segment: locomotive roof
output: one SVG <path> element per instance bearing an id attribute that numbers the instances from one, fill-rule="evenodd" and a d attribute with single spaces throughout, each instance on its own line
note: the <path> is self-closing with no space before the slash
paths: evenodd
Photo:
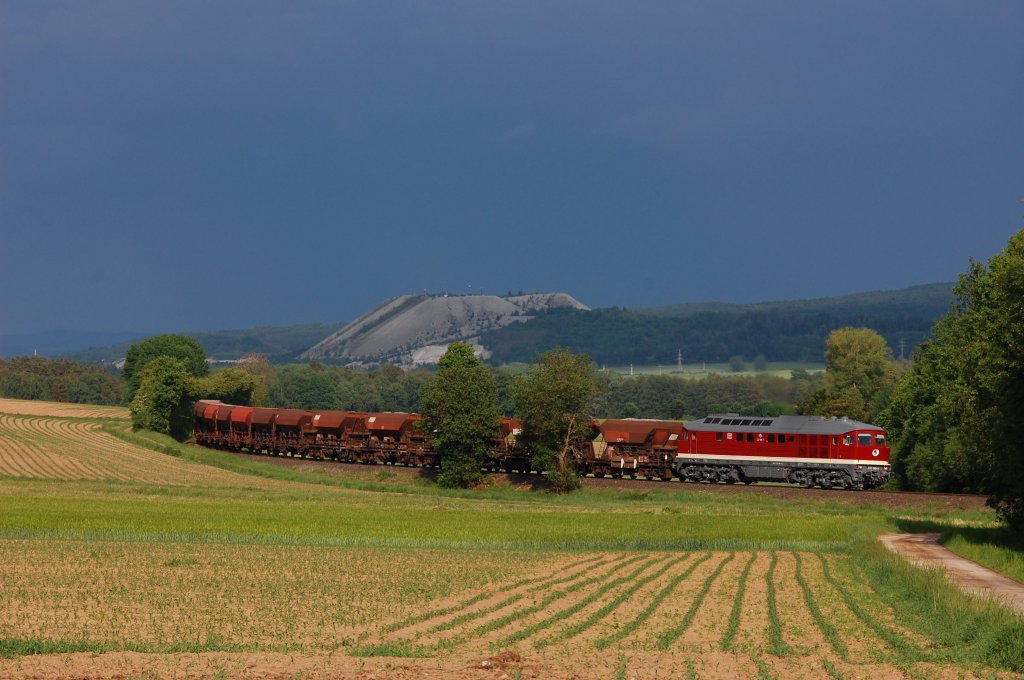
<path id="1" fill-rule="evenodd" d="M 802 416 L 793 415 L 773 416 L 742 416 L 735 414 L 711 414 L 705 418 L 687 422 L 685 426 L 687 430 L 694 431 L 770 432 L 793 434 L 812 434 L 837 435 L 856 430 L 863 430 L 883 432 L 882 428 L 844 417 Z"/>

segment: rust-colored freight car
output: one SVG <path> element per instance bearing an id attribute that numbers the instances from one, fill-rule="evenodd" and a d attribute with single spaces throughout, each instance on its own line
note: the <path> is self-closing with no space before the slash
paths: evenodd
<path id="1" fill-rule="evenodd" d="M 889 478 L 889 449 L 883 429 L 853 420 L 805 416 L 749 417 L 720 413 L 684 424 L 672 421 L 633 419 L 593 420 L 590 450 L 579 463 L 581 474 L 668 480 L 675 476 L 684 481 L 747 483 L 770 481 L 831 488 L 873 488 Z M 374 464 L 439 466 L 442 462 L 417 414 L 392 412 L 374 413 L 241 407 L 205 399 L 195 404 L 195 440 L 202 445 L 240 451 Z M 521 427 L 518 420 L 503 418 L 499 436 L 489 441 L 491 453 L 483 468 L 525 473 L 532 471 L 528 454 L 517 442 Z"/>
<path id="2" fill-rule="evenodd" d="M 678 441 L 682 428 L 682 423 L 669 421 L 640 419 L 609 419 L 602 421 L 593 421 L 591 426 L 595 435 L 592 442 L 590 468 L 595 476 L 640 477 L 668 480 L 674 477 L 673 464 L 676 456 Z"/>

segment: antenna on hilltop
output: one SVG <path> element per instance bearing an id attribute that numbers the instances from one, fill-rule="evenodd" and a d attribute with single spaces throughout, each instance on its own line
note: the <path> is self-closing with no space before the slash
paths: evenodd
<path id="1" fill-rule="evenodd" d="M 682 372 L 682 358 L 681 347 L 678 351 L 677 358 L 677 368 L 680 373 Z"/>

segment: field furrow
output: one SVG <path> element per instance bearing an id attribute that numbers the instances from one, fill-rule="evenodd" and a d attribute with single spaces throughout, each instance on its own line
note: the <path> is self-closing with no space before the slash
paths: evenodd
<path id="1" fill-rule="evenodd" d="M 130 481 L 174 485 L 202 485 L 219 484 L 253 486 L 265 486 L 277 483 L 188 462 L 122 441 L 103 431 L 99 422 L 73 421 L 35 415 L 13 415 L 0 413 L 0 476 L 71 480 L 78 479 Z"/>
<path id="2" fill-rule="evenodd" d="M 728 553 L 709 552 L 696 555 L 677 576 L 679 580 L 658 605 L 645 617 L 644 622 L 631 633 L 625 636 L 617 645 L 635 649 L 643 649 L 652 650 L 659 649 L 659 639 L 668 631 L 674 629 L 693 607 L 695 601 L 708 578 L 719 566 Z M 660 593 L 653 593 L 650 598 L 654 600 Z"/>
<path id="3" fill-rule="evenodd" d="M 639 591 L 657 587 L 658 580 L 689 557 L 685 554 L 658 565 L 655 571 L 634 579 L 623 579 L 624 588 L 612 590 L 604 597 L 594 602 L 598 607 L 588 614 L 585 608 L 578 610 L 574 618 L 579 619 L 581 615 L 586 617 L 574 622 L 568 621 L 557 633 L 537 640 L 533 645 L 538 649 L 573 638 L 587 631 L 618 611 L 629 598 L 645 599 L 636 595 Z"/>
<path id="4" fill-rule="evenodd" d="M 0 413 L 19 415 L 30 415 L 63 418 L 90 418 L 127 420 L 129 416 L 128 408 L 116 406 L 103 406 L 54 402 L 0 398 Z"/>
<path id="5" fill-rule="evenodd" d="M 739 631 L 744 609 L 744 601 L 747 585 L 751 570 L 759 554 L 755 552 L 750 555 L 737 579 L 736 589 L 726 626 L 719 643 L 719 648 L 726 652 L 735 649 L 736 643 L 736 637 Z"/>
<path id="6" fill-rule="evenodd" d="M 600 555 L 559 567 L 555 572 L 519 581 L 506 587 L 475 592 L 467 598 L 461 596 L 458 601 L 402 621 L 385 626 L 381 632 L 386 635 L 381 640 L 419 638 L 463 627 L 471 623 L 477 623 L 486 616 L 505 610 L 533 594 L 550 590 L 551 588 L 593 576 L 593 572 L 626 559 L 626 555 Z"/>
<path id="7" fill-rule="evenodd" d="M 23 436 L 16 440 L 10 437 L 0 440 L 0 445 L 6 453 L 6 467 L 11 470 L 11 474 L 15 476 L 69 479 L 74 477 L 66 473 L 65 467 L 58 454 L 48 451 L 38 444 L 36 440 L 30 436 Z M 0 429 L 4 424 L 0 423 Z"/>
<path id="8" fill-rule="evenodd" d="M 720 642 L 726 632 L 735 603 L 741 575 L 751 559 L 751 553 L 736 553 L 731 560 L 727 557 L 721 564 L 721 571 L 712 582 L 689 624 L 674 644 L 685 650 L 693 650 L 703 653 L 720 648 Z"/>
<path id="9" fill-rule="evenodd" d="M 776 602 L 782 627 L 782 641 L 791 653 L 801 655 L 831 651 L 831 646 L 818 627 L 811 612 L 808 608 L 799 584 L 796 579 L 796 559 L 792 553 L 780 552 L 778 556 L 778 566 L 774 573 Z"/>
<path id="10" fill-rule="evenodd" d="M 713 571 L 708 575 L 695 595 L 690 606 L 678 622 L 658 634 L 656 643 L 658 648 L 664 650 L 675 644 L 682 634 L 687 631 L 703 604 L 711 588 L 723 570 L 735 557 L 734 553 L 729 553 L 720 560 Z"/>
<path id="11" fill-rule="evenodd" d="M 849 575 L 853 567 L 852 563 L 848 558 L 830 560 L 822 554 L 819 558 L 825 578 L 855 616 L 881 639 L 890 652 L 900 657 L 914 656 L 929 645 L 928 641 L 901 627 L 896 621 L 890 606 L 870 588 L 866 581 L 856 582 Z"/>
<path id="12" fill-rule="evenodd" d="M 596 579 L 594 583 L 587 583 L 585 588 L 574 591 L 567 590 L 563 595 L 557 598 L 544 600 L 545 607 L 529 612 L 528 616 L 516 618 L 513 630 L 507 631 L 507 623 L 493 629 L 481 628 L 474 632 L 484 634 L 487 641 L 499 648 L 505 648 L 523 641 L 549 629 L 584 611 L 608 593 L 618 588 L 622 588 L 650 570 L 657 569 L 669 556 L 658 555 L 641 560 L 636 567 L 627 573 L 615 577 L 610 573 Z M 560 601 L 556 611 L 550 611 L 549 606 L 556 600 Z M 570 603 L 565 606 L 565 600 Z"/>
<path id="13" fill-rule="evenodd" d="M 649 600 L 644 597 L 634 597 L 622 611 L 622 617 L 617 621 L 613 620 L 595 632 L 593 643 L 597 649 L 604 649 L 629 637 L 624 646 L 642 646 L 651 636 L 651 628 L 648 623 L 661 606 L 666 606 L 670 599 L 675 597 L 675 593 L 680 584 L 687 580 L 700 565 L 712 557 L 711 552 L 701 555 L 693 555 L 685 562 L 677 564 L 671 573 L 671 578 L 658 589 Z"/>
<path id="14" fill-rule="evenodd" d="M 840 641 L 848 652 L 844 661 L 855 664 L 880 661 L 891 654 L 887 650 L 886 644 L 877 631 L 866 624 L 850 609 L 836 589 L 825 577 L 820 559 L 816 557 L 809 557 L 802 560 L 802 571 L 822 615 L 838 632 Z"/>

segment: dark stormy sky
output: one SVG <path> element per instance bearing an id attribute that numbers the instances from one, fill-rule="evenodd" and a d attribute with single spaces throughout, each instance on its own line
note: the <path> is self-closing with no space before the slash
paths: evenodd
<path id="1" fill-rule="evenodd" d="M 0 334 L 59 329 L 158 332 L 351 319 L 385 297 L 414 292 L 567 291 L 591 306 L 643 306 L 709 299 L 738 302 L 824 296 L 953 280 L 972 257 L 985 260 L 1002 248 L 1024 220 L 1024 3 L 1013 1 L 686 2 L 516 1 L 416 2 L 217 2 L 0 0 Z"/>

